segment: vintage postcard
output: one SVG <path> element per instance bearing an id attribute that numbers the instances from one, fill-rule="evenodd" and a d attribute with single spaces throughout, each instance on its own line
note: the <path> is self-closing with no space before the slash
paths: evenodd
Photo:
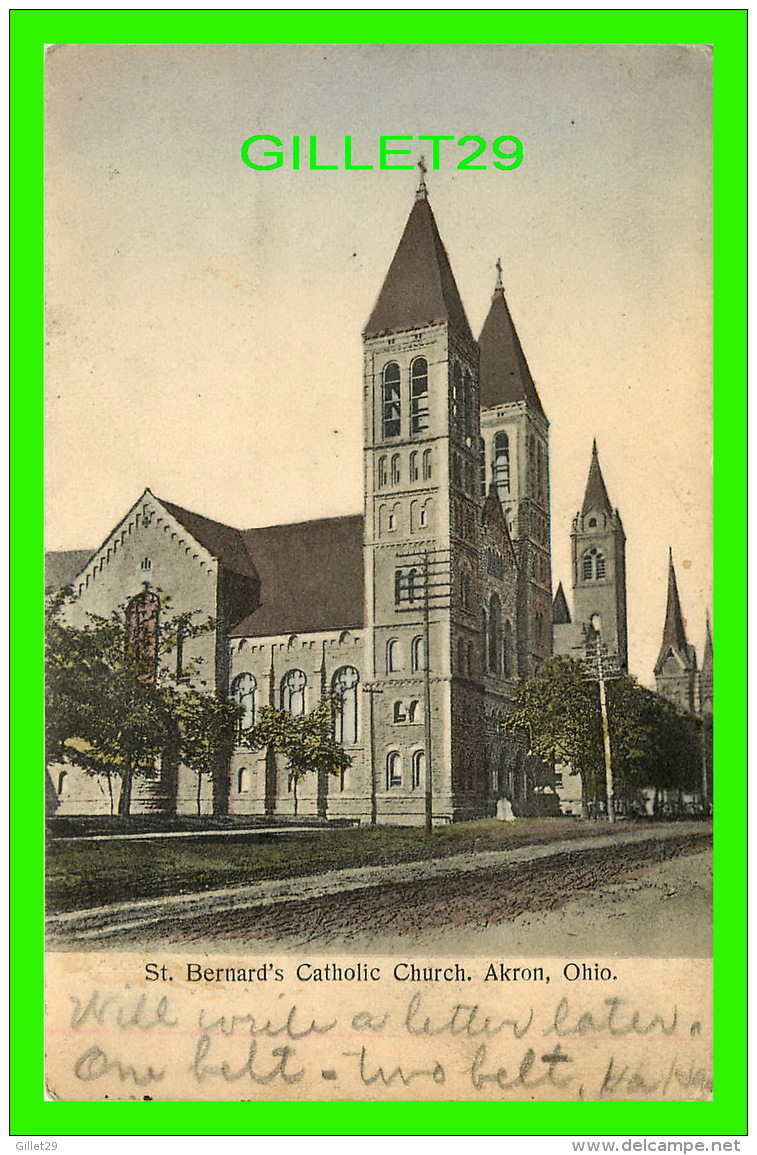
<path id="1" fill-rule="evenodd" d="M 713 787 L 711 105 L 712 53 L 703 45 L 58 45 L 46 55 L 47 1089 L 52 1100 L 310 1100 L 648 1103 L 712 1099 L 711 832 Z"/>

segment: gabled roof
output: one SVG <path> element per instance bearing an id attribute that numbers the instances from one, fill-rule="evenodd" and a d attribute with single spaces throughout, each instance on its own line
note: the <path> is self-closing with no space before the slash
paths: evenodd
<path id="1" fill-rule="evenodd" d="M 553 603 L 553 624 L 570 624 L 572 620 L 564 590 L 561 582 L 559 582 Z"/>
<path id="2" fill-rule="evenodd" d="M 591 463 L 581 512 L 583 516 L 593 509 L 611 515 L 613 510 L 600 467 L 596 439 L 593 442 Z"/>
<path id="3" fill-rule="evenodd" d="M 268 636 L 328 629 L 362 628 L 364 620 L 363 516 L 353 515 L 242 531 L 247 550 L 254 559 L 260 579 L 260 607 L 230 630 L 232 636 Z"/>
<path id="4" fill-rule="evenodd" d="M 660 652 L 655 668 L 655 673 L 659 670 L 670 652 L 676 655 L 685 667 L 689 665 L 695 660 L 693 647 L 689 647 L 686 636 L 671 549 L 669 555 L 668 583 L 665 621 Z"/>
<path id="5" fill-rule="evenodd" d="M 432 210 L 424 192 L 419 192 L 372 313 L 364 331 L 365 338 L 385 333 L 406 330 L 440 322 L 448 322 L 451 328 L 469 342 L 474 343 L 470 328 L 445 248 L 440 236 Z"/>
<path id="6" fill-rule="evenodd" d="M 244 536 L 242 531 L 210 519 L 159 498 L 161 504 L 192 536 L 214 556 L 226 570 L 257 579 L 258 572 L 253 560 L 248 551 Z"/>
<path id="7" fill-rule="evenodd" d="M 480 404 L 483 409 L 515 401 L 524 401 L 540 415 L 545 416 L 535 385 L 505 299 L 504 289 L 499 281 L 492 298 L 490 309 L 479 338 L 480 356 Z"/>
<path id="8" fill-rule="evenodd" d="M 72 584 L 78 575 L 92 556 L 94 551 L 90 549 L 84 550 L 50 551 L 45 553 L 45 594 L 55 593 Z"/>

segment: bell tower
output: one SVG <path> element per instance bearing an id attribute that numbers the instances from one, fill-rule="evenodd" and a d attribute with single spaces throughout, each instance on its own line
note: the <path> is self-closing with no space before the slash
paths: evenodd
<path id="1" fill-rule="evenodd" d="M 552 653 L 552 619 L 549 454 L 549 424 L 539 397 L 504 295 L 501 261 L 497 261 L 497 279 L 490 309 L 479 338 L 480 354 L 482 489 L 484 493 L 493 484 L 501 501 L 508 530 L 514 546 L 518 563 L 517 626 L 517 661 L 519 677 L 533 677 Z"/>
<path id="2" fill-rule="evenodd" d="M 603 640 L 610 654 L 616 657 L 621 670 L 628 671 L 625 545 L 625 535 L 619 511 L 612 507 L 599 463 L 596 439 L 593 443 L 589 473 L 582 508 L 574 519 L 571 537 L 573 580 L 573 602 L 574 646 L 582 646 L 582 632 L 588 628 L 595 613 L 601 617 Z"/>
<path id="3" fill-rule="evenodd" d="M 421 176 L 412 210 L 364 334 L 364 450 L 366 607 L 370 654 L 370 688 L 374 812 L 379 822 L 422 823 L 427 812 L 429 787 L 434 822 L 482 812 L 486 799 L 481 652 L 479 549 L 480 496 L 478 352 L 429 201 L 421 163 Z"/>

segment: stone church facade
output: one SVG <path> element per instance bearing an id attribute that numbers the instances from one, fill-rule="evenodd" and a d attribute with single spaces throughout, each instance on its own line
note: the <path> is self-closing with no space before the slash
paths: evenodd
<path id="1" fill-rule="evenodd" d="M 243 737 L 264 704 L 303 715 L 332 691 L 343 699 L 334 732 L 353 760 L 344 774 L 306 781 L 299 786 L 298 813 L 381 823 L 421 824 L 430 810 L 435 823 L 491 814 L 503 798 L 519 813 L 533 812 L 534 798 L 549 772 L 526 752 L 524 740 L 503 734 L 499 723 L 512 707 L 513 688 L 522 677 L 533 677 L 552 653 L 549 426 L 509 312 L 500 276 L 478 341 L 472 333 L 423 182 L 363 336 L 364 510 L 358 515 L 244 530 L 224 525 L 145 492 L 94 553 L 52 555 L 50 588 L 71 587 L 70 622 L 82 626 L 90 613 L 107 615 L 143 591 L 155 591 L 164 613 L 214 619 L 214 630 L 185 640 L 175 661 L 192 670 L 193 685 L 241 704 Z M 220 767 L 201 804 L 206 812 L 268 816 L 292 815 L 295 802 L 282 759 L 268 752 L 254 752 L 240 740 L 229 766 Z M 196 809 L 197 781 L 181 766 L 177 773 L 136 781 L 132 810 L 190 813 Z M 109 812 L 103 787 L 70 765 L 52 771 L 59 814 Z M 616 515 L 604 510 L 618 566 Z"/>

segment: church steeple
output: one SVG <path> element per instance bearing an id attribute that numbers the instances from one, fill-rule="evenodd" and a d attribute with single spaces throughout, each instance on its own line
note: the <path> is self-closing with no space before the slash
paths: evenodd
<path id="1" fill-rule="evenodd" d="M 559 582 L 553 603 L 553 625 L 570 625 L 572 620 L 563 587 L 562 582 Z"/>
<path id="2" fill-rule="evenodd" d="M 497 280 L 489 312 L 479 337 L 481 405 L 484 409 L 515 401 L 525 401 L 540 414 L 544 415 L 540 400 L 506 301 L 502 277 L 502 266 L 499 258 L 496 264 Z"/>
<path id="3" fill-rule="evenodd" d="M 593 442 L 591 463 L 581 512 L 584 516 L 591 510 L 611 515 L 613 510 L 601 470 L 598 457 L 596 438 Z"/>
<path id="4" fill-rule="evenodd" d="M 666 612 L 660 655 L 658 664 L 663 661 L 668 650 L 671 649 L 688 659 L 688 646 L 681 608 L 671 547 L 669 554 L 668 581 Z"/>
<path id="5" fill-rule="evenodd" d="M 423 170 L 414 204 L 377 301 L 363 334 L 365 338 L 447 322 L 452 330 L 475 348 L 474 341 L 446 251 L 428 199 Z"/>

